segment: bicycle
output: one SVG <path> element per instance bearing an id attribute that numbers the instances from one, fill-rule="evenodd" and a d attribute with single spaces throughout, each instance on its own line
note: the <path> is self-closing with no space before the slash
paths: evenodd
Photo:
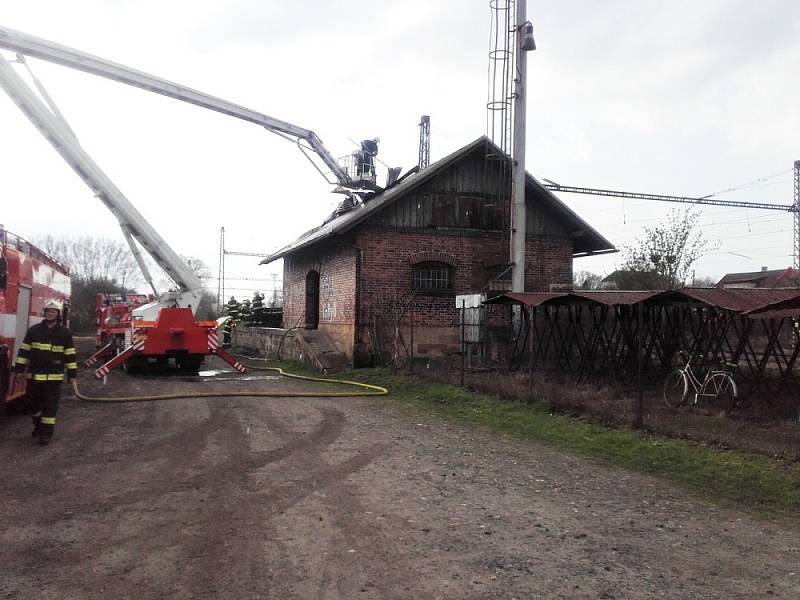
<path id="1" fill-rule="evenodd" d="M 669 408 L 676 409 L 687 401 L 690 387 L 694 394 L 693 405 L 698 406 L 702 400 L 712 410 L 724 415 L 731 411 L 736 405 L 738 401 L 738 390 L 732 375 L 732 370 L 737 364 L 726 362 L 720 369 L 708 368 L 702 380 L 698 376 L 692 369 L 691 358 L 688 353 L 680 350 L 680 354 L 685 360 L 685 364 L 669 373 L 664 383 L 663 390 L 664 401 Z"/>

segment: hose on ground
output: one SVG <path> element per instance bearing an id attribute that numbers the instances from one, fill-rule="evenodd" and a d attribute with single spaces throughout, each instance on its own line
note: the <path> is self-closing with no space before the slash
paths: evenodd
<path id="1" fill-rule="evenodd" d="M 232 397 L 309 397 L 313 398 L 336 397 L 362 397 L 387 395 L 390 391 L 380 386 L 348 380 L 304 376 L 286 372 L 277 367 L 270 367 L 248 366 L 248 369 L 263 371 L 273 371 L 284 377 L 316 382 L 331 383 L 339 385 L 348 385 L 366 389 L 368 391 L 340 392 L 280 392 L 246 391 L 193 392 L 187 392 L 171 394 L 121 397 L 106 397 L 88 396 L 79 391 L 77 380 L 72 381 L 73 390 L 76 398 L 89 402 L 130 402 L 153 401 L 187 398 Z M 253 357 L 239 357 L 247 359 L 254 360 Z"/>

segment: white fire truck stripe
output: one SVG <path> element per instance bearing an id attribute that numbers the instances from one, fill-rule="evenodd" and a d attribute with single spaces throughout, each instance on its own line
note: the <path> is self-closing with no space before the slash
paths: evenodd
<path id="1" fill-rule="evenodd" d="M 212 353 L 221 346 L 220 345 L 219 338 L 216 332 L 210 331 L 208 333 L 208 348 Z"/>
<path id="2" fill-rule="evenodd" d="M 14 314 L 4 314 L 0 316 L 0 337 L 15 338 L 16 332 L 17 316 Z"/>

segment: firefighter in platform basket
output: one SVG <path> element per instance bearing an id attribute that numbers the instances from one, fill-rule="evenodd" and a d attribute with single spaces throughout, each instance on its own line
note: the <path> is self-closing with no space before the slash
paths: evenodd
<path id="1" fill-rule="evenodd" d="M 62 384 L 66 374 L 67 380 L 72 381 L 77 375 L 76 353 L 71 332 L 60 323 L 63 313 L 63 303 L 51 299 L 44 305 L 44 320 L 29 328 L 20 347 L 14 370 L 16 374 L 27 372 L 28 382 L 26 396 L 34 427 L 32 436 L 38 438 L 39 444 L 44 445 L 49 444 L 54 431 Z"/>

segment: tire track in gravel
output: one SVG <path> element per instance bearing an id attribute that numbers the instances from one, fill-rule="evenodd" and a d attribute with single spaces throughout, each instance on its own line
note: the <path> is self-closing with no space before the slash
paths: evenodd
<path id="1" fill-rule="evenodd" d="M 362 493 L 358 485 L 350 480 L 349 476 L 359 471 L 386 453 L 392 444 L 384 442 L 371 443 L 348 450 L 354 453 L 347 459 L 334 463 L 324 456 L 333 442 L 341 436 L 347 419 L 341 411 L 327 407 L 317 408 L 330 425 L 317 430 L 308 436 L 290 430 L 279 420 L 267 418 L 268 426 L 284 439 L 290 439 L 284 447 L 271 453 L 272 458 L 280 459 L 286 456 L 285 449 L 292 448 L 290 471 L 305 473 L 305 476 L 266 494 L 265 499 L 277 512 L 274 517 L 280 516 L 311 496 L 322 505 L 335 529 L 335 539 L 318 539 L 316 544 L 303 546 L 311 551 L 311 555 L 297 557 L 295 548 L 281 541 L 277 559 L 283 573 L 280 581 L 288 582 L 280 591 L 287 596 L 305 592 L 308 597 L 324 597 L 336 588 L 342 598 L 356 590 L 376 592 L 376 581 L 397 591 L 409 588 L 401 552 L 395 535 L 364 521 L 365 508 L 358 499 Z M 345 570 L 325 559 L 323 549 L 327 543 L 330 550 L 346 548 L 351 556 L 351 567 Z M 381 555 L 385 557 L 385 564 L 392 564 L 399 568 L 390 573 L 376 561 L 363 561 L 363 557 L 375 552 L 376 547 L 380 547 Z M 298 559 L 302 562 L 299 568 L 296 563 Z M 302 582 L 306 588 L 299 587 Z"/>
<path id="2" fill-rule="evenodd" d="M 126 535 L 120 531 L 130 517 L 129 511 L 141 503 L 156 503 L 164 495 L 163 480 L 181 481 L 186 471 L 196 464 L 209 436 L 217 429 L 217 424 L 208 418 L 195 426 L 147 445 L 143 451 L 135 452 L 136 439 L 124 439 L 122 448 L 87 459 L 82 454 L 95 452 L 106 444 L 110 434 L 108 429 L 97 428 L 95 415 L 95 427 L 100 433 L 89 440 L 67 429 L 59 441 L 64 453 L 70 460 L 66 468 L 35 480 L 42 481 L 52 490 L 74 487 L 76 493 L 60 503 L 48 502 L 49 494 L 37 494 L 25 509 L 26 514 L 18 515 L 14 522 L 28 523 L 20 529 L 28 531 L 27 538 L 15 544 L 16 550 L 10 560 L 4 561 L 4 567 L 20 578 L 42 579 L 41 566 L 47 565 L 48 577 L 55 571 L 63 569 L 67 574 L 80 567 L 86 582 L 83 593 L 91 595 L 91 590 L 102 589 L 110 595 L 116 591 L 121 598 L 129 592 L 129 584 L 118 576 L 134 570 L 142 557 L 174 544 L 161 531 L 164 525 L 158 517 L 149 525 L 137 524 L 143 530 L 138 535 Z M 142 407 L 146 418 L 140 419 L 141 411 L 115 412 L 115 417 L 139 436 L 141 421 L 155 422 L 158 409 L 154 406 Z M 157 470 L 159 477 L 130 492 L 119 493 L 117 486 L 127 484 Z M 115 456 L 130 459 L 114 476 L 109 477 L 107 466 Z M 146 540 L 139 554 L 130 550 L 140 536 Z M 48 456 L 43 453 L 30 461 L 35 464 Z M 166 451 L 171 458 L 165 464 L 160 462 Z M 148 585 L 141 585 L 140 591 L 146 598 Z M 78 477 L 82 485 L 74 486 L 70 480 Z M 119 557 L 119 553 L 130 555 L 127 561 Z M 172 485 L 165 493 L 176 491 Z M 153 598 L 160 594 L 153 588 Z M 134 477 L 126 477 L 132 470 Z M 50 540 L 45 546 L 42 539 Z"/>
<path id="3" fill-rule="evenodd" d="M 46 562 L 51 570 L 65 570 L 88 566 L 84 592 L 103 587 L 106 593 L 124 594 L 135 578 L 141 597 L 157 597 L 160 593 L 158 583 L 138 575 L 143 557 L 161 557 L 174 567 L 167 578 L 175 587 L 168 593 L 196 597 L 226 589 L 240 589 L 243 581 L 251 582 L 253 593 L 269 592 L 268 566 L 260 559 L 265 541 L 271 539 L 270 519 L 308 496 L 370 463 L 382 450 L 381 444 L 363 450 L 353 458 L 332 466 L 321 459 L 322 452 L 340 437 L 345 420 L 340 410 L 323 408 L 309 435 L 293 434 L 269 409 L 241 406 L 232 411 L 228 403 L 216 401 L 203 421 L 174 435 L 148 440 L 147 433 L 97 457 L 96 452 L 104 448 L 104 439 L 66 441 L 67 455 L 74 456 L 66 474 L 87 469 L 98 485 L 93 489 L 86 489 L 66 506 L 47 507 L 38 502 L 37 528 L 64 529 L 78 524 L 88 538 L 73 544 L 56 544 L 42 550 L 35 534 L 19 548 L 19 560 L 6 565 L 21 574 L 28 565 Z M 263 452 L 252 452 L 242 429 L 241 408 L 263 420 L 283 443 L 277 448 Z M 306 473 L 304 477 L 289 484 L 265 490 L 255 484 L 250 475 L 268 465 L 289 460 L 288 469 Z M 157 409 L 147 407 L 145 419 L 137 412 L 116 415 L 124 427 L 154 423 Z M 111 460 L 130 458 L 111 480 L 104 471 Z M 115 482 L 138 481 L 135 489 L 114 490 Z M 92 548 L 87 542 L 91 539 L 104 541 Z M 166 454 L 171 458 L 165 463 L 161 460 Z"/>

